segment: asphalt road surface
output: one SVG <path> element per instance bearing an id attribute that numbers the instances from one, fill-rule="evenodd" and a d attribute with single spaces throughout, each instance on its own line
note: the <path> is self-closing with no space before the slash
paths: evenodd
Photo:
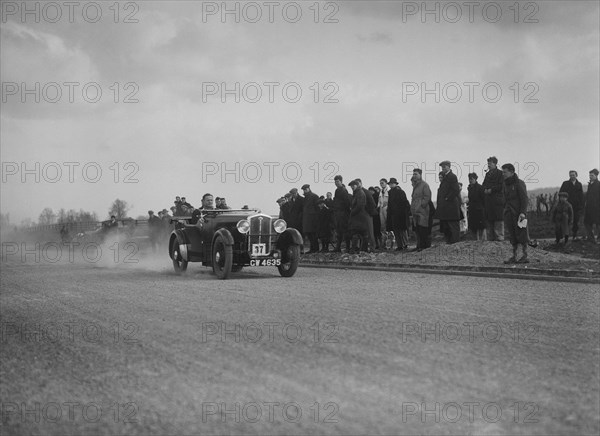
<path id="1" fill-rule="evenodd" d="M 117 263 L 8 261 L 2 262 L 0 392 L 2 419 L 0 434 L 467 434 L 486 435 L 517 434 L 599 434 L 599 290 L 597 285 L 415 274 L 301 268 L 292 279 L 281 278 L 273 267 L 247 269 L 226 281 L 217 281 L 208 269 L 193 263 L 183 277 L 173 274 L 168 258 L 144 259 L 136 264 Z"/>

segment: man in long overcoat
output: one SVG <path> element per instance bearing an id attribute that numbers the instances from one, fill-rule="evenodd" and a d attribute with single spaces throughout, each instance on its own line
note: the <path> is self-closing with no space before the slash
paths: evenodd
<path id="1" fill-rule="evenodd" d="M 350 234 L 348 228 L 348 224 L 352 199 L 345 186 L 343 183 L 343 177 L 340 175 L 336 175 L 334 181 L 336 188 L 333 200 L 334 219 L 336 235 L 336 245 L 335 252 L 341 252 L 341 246 L 342 240 L 345 241 L 347 251 L 351 250 L 350 241 Z"/>
<path id="2" fill-rule="evenodd" d="M 598 176 L 599 172 L 598 169 L 594 169 L 589 172 L 589 177 L 590 181 L 588 185 L 586 196 L 586 200 L 584 216 L 584 223 L 587 234 L 587 239 L 593 242 L 597 242 L 594 236 L 593 227 L 596 226 L 596 232 L 600 238 L 600 183 L 598 180 Z"/>
<path id="3" fill-rule="evenodd" d="M 298 188 L 292 188 L 289 192 L 291 196 L 288 200 L 290 204 L 289 209 L 289 220 L 288 227 L 294 228 L 298 230 L 303 235 L 303 217 L 302 219 L 303 211 L 303 198 L 298 195 Z"/>
<path id="4" fill-rule="evenodd" d="M 310 251 L 307 253 L 315 253 L 319 251 L 318 234 L 319 209 L 318 206 L 319 197 L 310 190 L 310 185 L 304 184 L 301 189 L 303 190 L 304 196 L 303 202 L 302 225 L 303 231 L 310 243 Z"/>
<path id="5" fill-rule="evenodd" d="M 353 191 L 349 222 L 349 230 L 352 236 L 352 252 L 357 253 L 362 249 L 364 251 L 366 245 L 366 241 L 369 237 L 368 232 L 369 224 L 372 220 L 366 209 L 366 196 L 364 192 L 357 181 L 353 180 L 349 184 Z"/>
<path id="6" fill-rule="evenodd" d="M 497 168 L 498 159 L 493 155 L 487 159 L 488 171 L 485 176 L 482 186 L 484 190 L 485 200 L 485 214 L 487 239 L 491 241 L 500 241 L 504 240 L 504 235 L 503 212 L 504 208 L 503 189 L 503 174 L 501 170 Z"/>
<path id="7" fill-rule="evenodd" d="M 529 240 L 527 228 L 522 226 L 523 221 L 527 218 L 528 198 L 525 183 L 518 177 L 512 164 L 508 163 L 502 166 L 504 182 L 504 188 L 503 193 L 505 201 L 504 214 L 504 225 L 513 247 L 513 256 L 504 263 L 528 263 L 527 250 Z M 523 255 L 517 262 L 517 255 L 518 245 L 522 245 Z"/>
<path id="8" fill-rule="evenodd" d="M 390 189 L 388 194 L 387 229 L 393 231 L 396 240 L 397 246 L 396 250 L 399 251 L 406 248 L 408 240 L 407 230 L 409 225 L 410 203 L 409 203 L 405 192 L 398 185 L 396 178 L 390 178 L 389 183 Z"/>
<path id="9" fill-rule="evenodd" d="M 413 219 L 413 223 L 417 239 L 417 250 L 427 249 L 431 246 L 429 231 L 429 214 L 430 216 L 429 204 L 431 200 L 431 191 L 428 184 L 422 178 L 422 169 L 414 169 L 412 178 L 413 188 L 411 199 L 411 211 Z"/>
<path id="10" fill-rule="evenodd" d="M 461 203 L 460 194 L 460 189 L 456 175 L 450 170 L 451 162 L 446 160 L 440 163 L 442 170 L 442 177 L 437 194 L 437 206 L 436 215 L 440 222 L 440 230 L 444 233 L 447 244 L 452 244 L 459 241 L 460 231 L 459 223 L 460 219 L 460 207 Z"/>
<path id="11" fill-rule="evenodd" d="M 571 205 L 573 209 L 573 215 L 572 232 L 573 240 L 577 240 L 577 235 L 579 228 L 579 222 L 584 210 L 584 196 L 582 183 L 577 180 L 578 173 L 574 170 L 569 170 L 569 180 L 564 181 L 560 188 L 559 192 L 564 192 L 568 194 L 568 201 Z"/>

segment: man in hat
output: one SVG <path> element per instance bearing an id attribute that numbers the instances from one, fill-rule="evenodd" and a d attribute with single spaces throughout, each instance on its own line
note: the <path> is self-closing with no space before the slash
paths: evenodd
<path id="1" fill-rule="evenodd" d="M 503 197 L 503 174 L 501 170 L 497 168 L 498 159 L 494 156 L 487 158 L 488 170 L 483 181 L 482 185 L 484 196 L 485 215 L 487 239 L 491 241 L 504 241 L 504 236 L 503 209 L 504 204 Z"/>
<path id="2" fill-rule="evenodd" d="M 586 197 L 584 216 L 584 223 L 586 230 L 588 240 L 592 242 L 596 242 L 593 229 L 595 225 L 596 228 L 596 232 L 600 238 L 600 183 L 598 180 L 598 176 L 599 172 L 598 169 L 594 169 L 589 172 L 589 181 Z"/>
<path id="3" fill-rule="evenodd" d="M 417 239 L 417 243 L 416 250 L 419 251 L 431 247 L 429 224 L 429 214 L 430 216 L 429 204 L 431 200 L 431 191 L 428 184 L 422 178 L 422 169 L 414 168 L 411 180 L 413 184 L 413 189 L 411 199 L 411 211 L 413 218 L 413 223 Z"/>
<path id="4" fill-rule="evenodd" d="M 456 175 L 453 174 L 450 161 L 446 160 L 439 164 L 442 169 L 442 177 L 437 194 L 437 206 L 436 215 L 440 222 L 440 229 L 445 237 L 447 244 L 453 244 L 459 241 L 460 233 L 460 207 L 461 203 L 460 194 L 460 189 Z"/>
<path id="5" fill-rule="evenodd" d="M 310 249 L 308 254 L 319 252 L 318 231 L 319 209 L 317 204 L 319 200 L 319 196 L 312 192 L 309 184 L 304 184 L 301 188 L 304 194 L 302 217 L 302 227 L 304 232 L 310 243 Z"/>
<path id="6" fill-rule="evenodd" d="M 321 248 L 320 252 L 328 252 L 331 239 L 331 224 L 332 210 L 328 208 L 325 199 L 319 199 L 317 203 L 319 209 L 318 222 L 318 238 L 321 243 Z"/>
<path id="7" fill-rule="evenodd" d="M 582 184 L 577 179 L 578 173 L 574 170 L 569 170 L 569 180 L 564 181 L 559 192 L 564 192 L 568 194 L 568 201 L 571 205 L 573 210 L 573 218 L 572 231 L 573 241 L 578 241 L 577 235 L 579 228 L 580 217 L 582 216 L 584 207 L 584 196 Z"/>
<path id="8" fill-rule="evenodd" d="M 399 251 L 408 247 L 408 234 L 407 232 L 409 224 L 410 204 L 408 201 L 405 191 L 399 186 L 396 178 L 390 178 L 388 183 L 390 188 L 388 195 L 388 203 L 386 229 L 393 232 L 394 234 L 397 246 L 396 250 Z"/>
<path id="9" fill-rule="evenodd" d="M 336 241 L 336 246 L 334 252 L 341 252 L 341 245 L 342 241 L 345 241 L 347 251 L 351 250 L 350 241 L 350 235 L 348 227 L 352 199 L 345 186 L 343 183 L 343 177 L 340 175 L 335 175 L 334 180 L 336 188 L 333 200 L 334 219 L 335 223 Z"/>
<path id="10" fill-rule="evenodd" d="M 352 238 L 352 247 L 349 253 L 357 253 L 364 250 L 367 245 L 368 233 L 369 226 L 368 225 L 369 221 L 372 221 L 369 215 L 366 211 L 366 196 L 364 192 L 359 186 L 358 181 L 352 180 L 349 185 L 353 191 L 348 227 L 350 233 Z"/>
<path id="11" fill-rule="evenodd" d="M 194 208 L 191 204 L 187 202 L 186 197 L 181 197 L 181 206 L 182 210 L 184 213 L 184 215 L 189 215 L 193 213 Z"/>
<path id="12" fill-rule="evenodd" d="M 363 187 L 361 178 L 354 179 L 358 183 L 358 187 L 364 192 L 366 201 L 366 207 L 365 207 L 367 214 L 371 217 L 378 215 L 377 206 L 375 201 L 371 193 L 367 189 Z M 373 223 L 373 219 L 371 218 L 368 224 L 368 246 L 363 247 L 364 251 L 371 251 L 375 249 L 376 243 L 375 239 Z"/>
<path id="13" fill-rule="evenodd" d="M 289 192 L 291 196 L 289 200 L 290 205 L 288 226 L 297 229 L 303 235 L 303 230 L 302 226 L 303 222 L 303 197 L 299 196 L 297 188 L 292 188 Z"/>
<path id="14" fill-rule="evenodd" d="M 150 246 L 151 245 L 153 253 L 156 253 L 160 234 L 162 225 L 162 221 L 156 216 L 155 216 L 153 211 L 149 209 L 148 213 L 149 217 L 148 219 L 149 235 Z"/>
<path id="15" fill-rule="evenodd" d="M 506 264 L 515 263 L 529 263 L 527 253 L 527 249 L 529 240 L 527 228 L 522 224 L 526 220 L 528 204 L 528 197 L 525 183 L 521 180 L 515 172 L 515 168 L 512 164 L 508 163 L 502 166 L 504 182 L 504 187 L 503 194 L 505 203 L 504 212 L 504 226 L 510 238 L 510 241 L 513 247 L 513 256 L 505 262 Z M 523 256 L 517 261 L 517 255 L 518 245 L 522 246 Z"/>
<path id="16" fill-rule="evenodd" d="M 218 205 L 217 209 L 225 210 L 227 210 L 231 209 L 227 204 L 226 198 L 225 197 L 221 197 L 220 199 L 219 206 Z"/>
<path id="17" fill-rule="evenodd" d="M 566 192 L 561 191 L 558 195 L 559 197 L 559 201 L 555 208 L 553 208 L 552 214 L 552 218 L 555 228 L 555 232 L 556 244 L 558 245 L 563 237 L 565 238 L 565 245 L 568 243 L 570 227 L 573 225 L 574 213 L 572 206 L 568 200 L 570 195 Z"/>

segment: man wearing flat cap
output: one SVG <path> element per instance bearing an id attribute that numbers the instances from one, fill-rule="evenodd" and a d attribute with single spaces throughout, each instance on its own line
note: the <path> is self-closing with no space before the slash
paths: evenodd
<path id="1" fill-rule="evenodd" d="M 439 164 L 442 169 L 441 181 L 437 194 L 437 203 L 436 216 L 440 221 L 440 231 L 443 233 L 448 244 L 453 244 L 459 241 L 460 231 L 459 220 L 460 222 L 460 207 L 461 203 L 460 194 L 460 189 L 456 175 L 454 175 L 450 168 L 451 164 L 447 159 Z"/>
<path id="2" fill-rule="evenodd" d="M 310 250 L 308 254 L 319 252 L 318 232 L 319 216 L 319 209 L 318 205 L 319 197 L 310 190 L 310 185 L 304 184 L 301 189 L 303 190 L 304 195 L 302 217 L 302 227 L 304 232 L 310 243 Z"/>
<path id="3" fill-rule="evenodd" d="M 555 228 L 555 232 L 556 244 L 558 245 L 563 237 L 565 238 L 565 246 L 568 242 L 569 236 L 569 230 L 573 223 L 574 212 L 572 206 L 568 201 L 569 195 L 567 192 L 562 191 L 558 193 L 559 199 L 558 204 L 553 209 L 552 214 L 552 218 Z"/>
<path id="4" fill-rule="evenodd" d="M 487 158 L 488 170 L 483 181 L 482 186 L 484 194 L 484 211 L 486 226 L 487 240 L 494 241 L 504 241 L 504 231 L 503 212 L 504 208 L 503 189 L 503 172 L 497 167 L 498 159 L 494 156 Z"/>
<path id="5" fill-rule="evenodd" d="M 598 180 L 598 176 L 599 172 L 598 169 L 594 169 L 589 172 L 589 182 L 586 196 L 586 200 L 584 216 L 584 223 L 587 234 L 587 240 L 595 243 L 596 239 L 594 235 L 594 225 L 596 228 L 596 234 L 600 235 L 600 183 Z"/>

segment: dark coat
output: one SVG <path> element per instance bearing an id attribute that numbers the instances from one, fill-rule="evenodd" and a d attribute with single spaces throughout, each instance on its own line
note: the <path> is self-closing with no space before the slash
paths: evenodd
<path id="1" fill-rule="evenodd" d="M 295 228 L 301 233 L 303 229 L 303 198 L 299 196 L 294 199 L 290 199 L 290 203 L 289 218 L 288 227 Z"/>
<path id="2" fill-rule="evenodd" d="M 461 199 L 460 198 L 460 189 L 456 175 L 455 176 L 450 170 L 443 178 L 438 189 L 437 196 L 437 205 L 436 216 L 439 220 L 448 221 L 458 221 L 461 219 L 460 212 Z"/>
<path id="3" fill-rule="evenodd" d="M 156 216 L 157 215 L 152 215 L 148 220 L 149 231 L 151 235 L 152 236 L 157 234 L 161 231 L 162 223 L 161 219 Z"/>
<path id="4" fill-rule="evenodd" d="M 312 192 L 309 192 L 305 194 L 303 201 L 302 227 L 304 233 L 314 233 L 318 231 L 319 208 L 317 204 L 319 200 L 319 196 Z"/>
<path id="5" fill-rule="evenodd" d="M 323 209 L 319 209 L 318 218 L 318 237 L 322 239 L 331 239 L 331 227 L 332 213 L 334 212 L 326 207 L 321 208 Z"/>
<path id="6" fill-rule="evenodd" d="M 492 194 L 485 194 L 485 218 L 489 221 L 502 221 L 503 217 L 504 202 L 503 195 L 503 175 L 500 169 L 496 168 L 496 169 L 488 171 L 485 177 L 482 185 L 483 189 L 492 189 Z"/>
<path id="7" fill-rule="evenodd" d="M 584 216 L 584 224 L 588 225 L 593 224 L 600 225 L 600 181 L 596 181 L 593 183 L 588 184 L 588 189 L 586 195 L 586 200 Z"/>
<path id="8" fill-rule="evenodd" d="M 401 230 L 407 230 L 409 226 L 410 204 L 404 191 L 398 186 L 390 189 L 388 195 L 387 223 L 386 226 L 387 230 L 392 229 L 392 221 L 398 222 Z"/>
<path id="9" fill-rule="evenodd" d="M 366 205 L 365 209 L 367 213 L 371 216 L 376 215 L 378 214 L 377 209 L 377 204 L 373 198 L 372 194 L 367 189 L 363 187 L 362 190 L 365 194 L 366 201 Z"/>
<path id="10" fill-rule="evenodd" d="M 574 185 L 570 180 L 568 180 L 563 182 L 559 192 L 567 192 L 569 196 L 568 201 L 571 205 L 574 211 L 582 211 L 584 207 L 584 199 L 583 186 L 577 179 Z"/>
<path id="11" fill-rule="evenodd" d="M 527 215 L 528 203 L 528 197 L 525 183 L 515 174 L 504 181 L 504 188 L 503 192 L 505 204 L 504 207 L 504 212 L 510 211 L 512 215 L 518 217 L 520 213 Z"/>
<path id="12" fill-rule="evenodd" d="M 287 225 L 291 227 L 290 223 L 291 215 L 291 202 L 287 201 L 281 205 L 280 210 L 280 218 L 286 221 Z"/>
<path id="13" fill-rule="evenodd" d="M 345 186 L 340 186 L 342 187 L 337 188 L 334 194 L 333 205 L 334 214 L 336 226 L 338 230 L 343 232 L 347 231 L 348 227 L 348 223 L 352 199 Z"/>
<path id="14" fill-rule="evenodd" d="M 467 206 L 468 222 L 469 229 L 474 230 L 481 230 L 485 228 L 485 195 L 482 187 L 477 181 L 474 185 L 469 184 L 467 189 L 469 201 Z"/>
<path id="15" fill-rule="evenodd" d="M 560 233 L 564 236 L 568 236 L 573 222 L 573 216 L 574 214 L 572 206 L 568 201 L 564 202 L 559 201 L 555 207 L 552 212 L 552 220 L 555 226 L 555 230 L 560 230 Z"/>
<path id="16" fill-rule="evenodd" d="M 351 208 L 349 222 L 349 230 L 363 233 L 368 231 L 369 225 L 369 221 L 371 218 L 366 211 L 366 205 L 367 201 L 365 193 L 362 189 L 356 189 L 352 198 Z"/>

